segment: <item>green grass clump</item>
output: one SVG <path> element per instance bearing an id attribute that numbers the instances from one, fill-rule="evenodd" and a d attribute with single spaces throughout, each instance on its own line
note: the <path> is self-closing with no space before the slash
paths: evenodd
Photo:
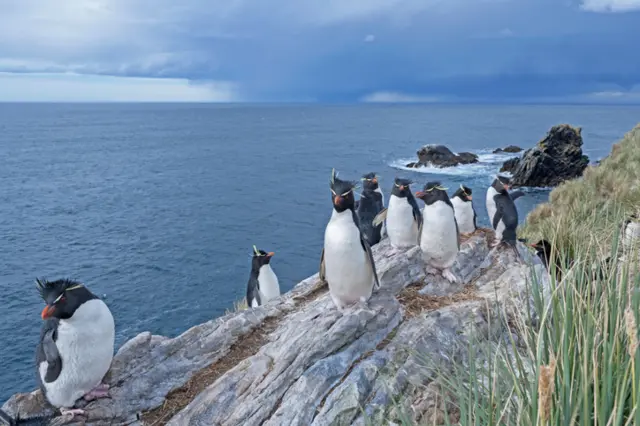
<path id="1" fill-rule="evenodd" d="M 595 238 L 601 251 L 614 244 L 613 238 L 625 217 L 640 209 L 640 125 L 625 135 L 623 139 L 613 147 L 611 154 L 595 167 L 587 167 L 582 178 L 565 182 L 552 191 L 548 202 L 539 205 L 529 214 L 518 235 L 534 242 L 543 238 L 555 243 L 557 247 L 572 254 L 582 247 L 589 246 Z"/>
<path id="2" fill-rule="evenodd" d="M 436 372 L 447 411 L 441 422 L 425 421 L 427 425 L 451 424 L 475 426 L 510 425 L 607 426 L 640 425 L 640 351 L 638 347 L 640 316 L 640 278 L 638 261 L 622 262 L 617 260 L 622 220 L 631 213 L 640 211 L 640 125 L 613 147 L 612 153 L 598 167 L 589 167 L 582 178 L 562 184 L 552 191 L 549 202 L 538 206 L 528 217 L 519 234 L 534 242 L 543 237 L 554 244 L 559 257 L 575 261 L 569 271 L 564 271 L 562 281 L 557 283 L 552 272 L 550 288 L 545 290 L 532 276 L 529 295 L 534 303 L 536 316 L 525 307 L 515 315 L 500 306 L 494 307 L 491 320 L 503 331 L 500 339 L 471 341 L 464 363 L 448 365 L 427 362 L 425 367 Z M 608 256 L 615 260 L 607 266 L 601 260 Z M 593 273 L 601 266 L 602 274 Z M 413 423 L 402 419 L 403 425 Z"/>
<path id="3" fill-rule="evenodd" d="M 248 308 L 248 304 L 247 303 L 246 298 L 241 298 L 243 299 L 238 300 L 233 303 L 233 309 L 231 310 L 227 309 L 225 313 L 226 314 L 237 312 L 244 310 Z"/>

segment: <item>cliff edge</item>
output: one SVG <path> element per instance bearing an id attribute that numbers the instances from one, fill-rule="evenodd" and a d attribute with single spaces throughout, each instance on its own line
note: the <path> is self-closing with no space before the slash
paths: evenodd
<path id="1" fill-rule="evenodd" d="M 470 341 L 476 339 L 501 341 L 511 335 L 509 327 L 490 319 L 492 309 L 509 312 L 533 308 L 525 293 L 529 286 L 548 283 L 548 275 L 540 261 L 523 246 L 518 246 L 525 262 L 516 262 L 514 250 L 488 250 L 491 231 L 482 229 L 464 242 L 453 270 L 464 279 L 454 286 L 440 277 L 425 276 L 418 246 L 408 250 L 394 250 L 385 239 L 373 248 L 382 287 L 372 295 L 367 308 L 349 308 L 341 315 L 330 300 L 327 287 L 320 285 L 317 274 L 301 282 L 291 291 L 261 307 L 241 311 L 195 326 L 173 339 L 144 332 L 124 344 L 116 355 L 106 380 L 111 386 L 111 399 L 93 401 L 85 406 L 89 418 L 68 420 L 60 416 L 42 424 L 144 425 L 348 425 L 381 424 L 398 416 L 399 407 L 407 408 L 415 421 L 442 416 L 434 371 L 424 367 L 425 359 L 445 365 L 464 359 Z M 31 393 L 14 395 L 2 408 L 21 419 L 51 416 L 54 410 L 45 408 L 40 390 Z"/>

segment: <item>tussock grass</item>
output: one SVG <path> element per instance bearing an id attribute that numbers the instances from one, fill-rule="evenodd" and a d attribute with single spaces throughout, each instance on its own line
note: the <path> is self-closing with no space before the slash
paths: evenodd
<path id="1" fill-rule="evenodd" d="M 243 299 L 238 300 L 233 303 L 233 307 L 232 310 L 227 309 L 224 314 L 227 314 L 244 310 L 248 308 L 248 304 L 247 303 L 246 298 L 241 298 Z"/>
<path id="2" fill-rule="evenodd" d="M 501 306 L 492 307 L 491 321 L 498 324 L 500 338 L 470 341 L 464 363 L 448 365 L 425 361 L 425 367 L 435 372 L 445 400 L 443 421 L 427 421 L 419 424 L 438 425 L 537 425 L 605 426 L 640 425 L 640 367 L 639 332 L 640 278 L 637 261 L 618 261 L 621 224 L 625 217 L 640 209 L 640 125 L 615 145 L 610 156 L 597 167 L 589 167 L 581 179 L 564 183 L 551 193 L 549 202 L 538 206 L 528 217 L 520 233 L 534 242 L 543 237 L 554 244 L 560 257 L 575 261 L 558 283 L 552 271 L 550 289 L 545 290 L 532 274 L 530 292 L 537 316 L 524 307 L 519 314 L 510 314 Z M 608 256 L 615 260 L 606 267 L 602 259 Z M 402 418 L 400 424 L 413 425 L 413 421 Z M 450 414 L 455 414 L 456 424 L 450 420 Z M 601 268 L 601 275 L 594 272 Z"/>
<path id="3" fill-rule="evenodd" d="M 613 238 L 625 217 L 634 212 L 640 210 L 640 124 L 622 138 L 619 143 L 615 144 L 609 156 L 603 160 L 599 166 L 587 167 L 582 178 L 566 182 L 554 189 L 550 194 L 549 201 L 538 206 L 529 214 L 519 234 L 534 242 L 542 238 L 555 242 L 558 248 L 570 254 L 590 245 L 596 238 L 600 251 L 604 251 L 614 243 Z"/>

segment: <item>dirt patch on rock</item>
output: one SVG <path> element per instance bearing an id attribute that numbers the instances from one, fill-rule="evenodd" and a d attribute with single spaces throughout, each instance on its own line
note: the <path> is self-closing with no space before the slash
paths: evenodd
<path id="1" fill-rule="evenodd" d="M 156 426 L 165 425 L 175 415 L 189 404 L 195 397 L 228 371 L 237 365 L 243 360 L 256 354 L 259 350 L 268 340 L 268 335 L 276 329 L 280 321 L 280 317 L 272 317 L 266 319 L 262 324 L 247 335 L 240 338 L 235 344 L 230 347 L 229 352 L 214 363 L 196 373 L 185 385 L 170 392 L 167 396 L 163 405 L 142 414 L 142 420 L 145 425 Z"/>

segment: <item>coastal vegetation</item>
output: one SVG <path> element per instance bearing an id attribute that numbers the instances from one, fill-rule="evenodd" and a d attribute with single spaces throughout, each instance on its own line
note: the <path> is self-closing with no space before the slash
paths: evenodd
<path id="1" fill-rule="evenodd" d="M 425 359 L 425 368 L 437 373 L 442 403 L 437 413 L 423 424 L 503 425 L 640 425 L 640 352 L 638 348 L 638 335 L 640 291 L 637 252 L 620 261 L 620 233 L 624 219 L 640 210 L 640 125 L 613 147 L 611 154 L 597 166 L 589 167 L 581 178 L 565 182 L 552 191 L 548 202 L 540 205 L 529 214 L 519 234 L 533 244 L 541 238 L 551 241 L 564 274 L 559 280 L 554 278 L 555 267 L 551 267 L 551 288 L 546 290 L 534 281 L 529 291 L 537 316 L 524 306 L 519 312 L 508 312 L 498 306 L 491 320 L 510 331 L 508 339 L 469 341 L 466 361 L 447 366 Z M 415 424 L 407 419 L 403 424 Z"/>

